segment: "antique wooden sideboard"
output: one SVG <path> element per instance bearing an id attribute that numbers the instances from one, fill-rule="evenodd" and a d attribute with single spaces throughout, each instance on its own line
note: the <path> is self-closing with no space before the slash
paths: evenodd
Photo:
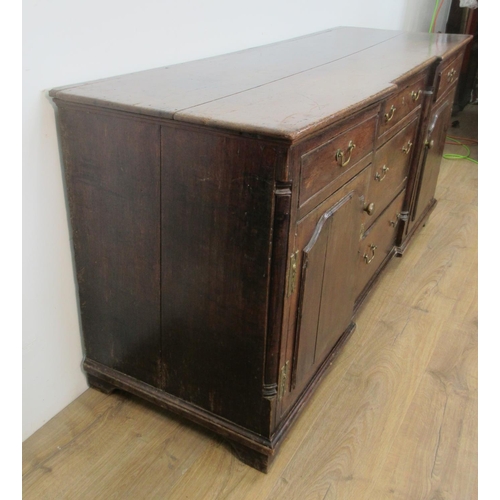
<path id="1" fill-rule="evenodd" d="M 55 103 L 66 179 L 85 353 L 84 366 L 90 385 L 108 392 L 118 388 L 142 397 L 229 438 L 243 461 L 265 472 L 295 419 L 354 328 L 355 312 L 392 256 L 402 255 L 435 206 L 434 194 L 461 61 L 469 36 L 338 28 L 290 40 L 208 59 L 55 89 L 49 92 Z"/>

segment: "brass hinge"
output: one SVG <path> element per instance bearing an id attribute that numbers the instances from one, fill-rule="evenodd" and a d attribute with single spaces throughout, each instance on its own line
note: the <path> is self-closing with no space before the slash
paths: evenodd
<path id="1" fill-rule="evenodd" d="M 286 361 L 285 365 L 281 368 L 280 375 L 278 398 L 281 400 L 283 397 L 286 391 L 286 382 L 288 374 L 289 361 Z"/>
<path id="2" fill-rule="evenodd" d="M 298 250 L 291 254 L 290 259 L 288 270 L 287 279 L 287 297 L 291 296 L 295 291 L 297 271 L 297 266 Z"/>

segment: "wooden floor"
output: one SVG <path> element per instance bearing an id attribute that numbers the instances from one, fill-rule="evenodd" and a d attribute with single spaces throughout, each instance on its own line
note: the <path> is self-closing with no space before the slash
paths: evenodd
<path id="1" fill-rule="evenodd" d="M 27 499 L 301 499 L 375 500 L 380 499 L 422 500 L 470 500 L 477 497 L 477 166 L 472 161 L 443 161 L 436 198 L 440 201 L 429 222 L 401 259 L 394 259 L 358 316 L 356 331 L 290 433 L 267 476 L 239 463 L 224 440 L 134 397 L 121 393 L 105 396 L 91 388 L 23 443 L 23 497 Z M 461 114 L 461 128 L 451 131 L 460 136 L 475 125 L 476 108 Z M 447 150 L 458 153 L 461 148 L 450 146 Z M 477 159 L 477 148 L 471 150 Z"/>

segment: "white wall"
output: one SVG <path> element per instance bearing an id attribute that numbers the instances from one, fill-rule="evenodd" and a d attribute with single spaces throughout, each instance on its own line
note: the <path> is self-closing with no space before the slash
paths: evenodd
<path id="1" fill-rule="evenodd" d="M 404 22 L 401 29 L 408 31 L 427 32 L 431 22 L 436 0 L 404 0 L 405 6 Z M 445 0 L 440 10 L 435 26 L 435 32 L 445 32 L 446 23 L 452 0 Z"/>
<path id="2" fill-rule="evenodd" d="M 45 92 L 54 87 L 201 58 L 285 39 L 341 25 L 426 31 L 430 21 L 434 0 L 347 0 L 255 0 L 243 3 L 232 0 L 144 0 L 140 2 L 129 0 L 94 0 L 78 1 L 56 0 L 24 0 L 23 13 L 23 440 L 30 435 L 86 389 L 86 381 L 81 368 L 82 348 L 66 208 L 53 110 Z"/>

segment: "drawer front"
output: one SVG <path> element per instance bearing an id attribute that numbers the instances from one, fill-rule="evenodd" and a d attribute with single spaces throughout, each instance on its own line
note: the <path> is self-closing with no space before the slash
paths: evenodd
<path id="1" fill-rule="evenodd" d="M 360 241 L 358 253 L 358 263 L 357 282 L 356 287 L 357 291 L 356 296 L 360 294 L 368 283 L 384 260 L 393 248 L 395 241 L 400 220 L 400 215 L 403 205 L 405 190 L 403 190 L 392 202 L 372 226 L 372 227 L 365 232 Z"/>
<path id="2" fill-rule="evenodd" d="M 436 85 L 437 85 L 435 96 L 436 101 L 446 93 L 458 80 L 460 73 L 462 58 L 463 57 L 459 56 L 446 65 L 444 65 L 443 69 L 438 72 Z"/>
<path id="3" fill-rule="evenodd" d="M 420 78 L 407 85 L 393 97 L 388 99 L 383 106 L 380 116 L 379 136 L 383 135 L 421 104 L 423 100 L 423 95 L 425 88 L 426 75 L 422 75 Z"/>
<path id="4" fill-rule="evenodd" d="M 350 173 L 355 174 L 358 163 L 373 152 L 376 126 L 378 115 L 372 112 L 367 119 L 365 113 L 357 120 L 347 122 L 351 125 L 341 124 L 332 131 L 332 138 L 313 149 L 301 155 L 301 172 L 299 202 L 300 207 L 315 194 L 336 181 L 343 182 L 349 179 Z"/>
<path id="5" fill-rule="evenodd" d="M 364 221 L 367 228 L 377 219 L 378 215 L 382 213 L 395 196 L 403 187 L 408 175 L 411 159 L 416 138 L 416 133 L 418 121 L 418 116 L 412 122 L 405 127 L 375 152 L 375 159 L 372 166 L 370 185 L 366 202 L 367 206 L 373 203 L 373 209 L 370 216 Z"/>

